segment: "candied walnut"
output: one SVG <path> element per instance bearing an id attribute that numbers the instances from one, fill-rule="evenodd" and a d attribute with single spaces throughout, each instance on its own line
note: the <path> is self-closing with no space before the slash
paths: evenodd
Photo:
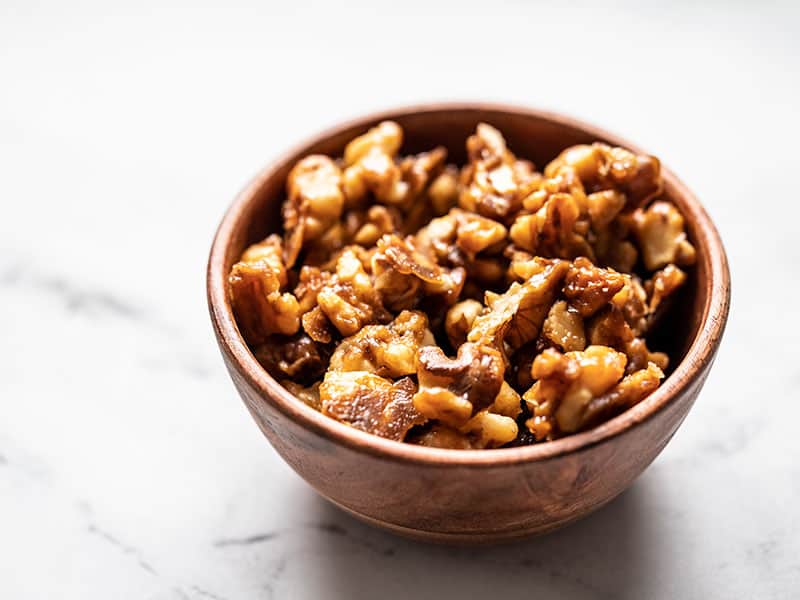
<path id="1" fill-rule="evenodd" d="M 653 363 L 663 370 L 667 369 L 669 362 L 669 358 L 665 353 L 659 352 L 651 352 L 643 338 L 635 338 L 626 345 L 624 350 L 628 358 L 628 367 L 626 372 L 631 373 L 645 368 L 649 363 Z"/>
<path id="2" fill-rule="evenodd" d="M 323 345 L 317 343 L 305 334 L 299 333 L 291 337 L 272 336 L 263 344 L 254 349 L 254 356 L 264 368 L 277 377 L 287 377 L 300 382 L 310 382 L 321 378 L 325 372 L 331 353 L 330 349 Z"/>
<path id="3" fill-rule="evenodd" d="M 444 171 L 431 181 L 427 191 L 428 198 L 435 214 L 440 216 L 445 214 L 453 207 L 457 204 L 459 191 L 458 186 L 458 169 L 452 165 L 448 165 Z"/>
<path id="4" fill-rule="evenodd" d="M 321 155 L 311 155 L 298 162 L 292 169 L 287 178 L 287 198 L 283 205 L 283 220 L 286 246 L 284 256 L 287 267 L 293 266 L 306 241 L 318 238 L 340 218 L 344 204 L 344 196 L 341 189 L 342 174 L 340 169 L 329 157 Z"/>
<path id="5" fill-rule="evenodd" d="M 518 215 L 511 227 L 509 236 L 516 246 L 542 256 L 572 259 L 577 256 L 594 256 L 593 251 L 584 236 L 587 231 L 584 221 L 579 221 L 581 214 L 581 208 L 573 195 L 559 192 L 553 193 L 535 213 Z"/>
<path id="6" fill-rule="evenodd" d="M 391 121 L 385 121 L 372 128 L 366 133 L 354 139 L 346 146 L 344 154 L 344 163 L 346 167 L 343 174 L 343 186 L 348 205 L 352 206 L 365 197 L 369 190 L 376 194 L 376 198 L 380 195 L 384 201 L 388 198 L 401 198 L 405 193 L 405 185 L 401 180 L 401 173 L 393 158 L 402 144 L 403 132 L 399 125 Z"/>
<path id="7" fill-rule="evenodd" d="M 564 290 L 564 294 L 572 306 L 577 309 L 583 318 L 591 316 L 611 300 L 624 286 L 626 281 L 623 275 L 612 270 L 595 267 L 587 258 L 579 257 L 571 265 L 566 275 Z"/>
<path id="8" fill-rule="evenodd" d="M 573 169 L 564 167 L 553 170 L 546 178 L 540 176 L 529 189 L 527 194 L 522 201 L 523 208 L 530 213 L 534 213 L 540 210 L 554 194 L 565 194 L 571 196 L 578 207 L 581 214 L 586 213 L 586 193 L 582 183 Z"/>
<path id="9" fill-rule="evenodd" d="M 464 262 L 460 251 L 455 243 L 458 225 L 452 210 L 447 215 L 433 219 L 424 227 L 419 230 L 414 237 L 415 247 L 422 253 L 441 264 L 449 263 L 450 264 L 460 265 Z"/>
<path id="10" fill-rule="evenodd" d="M 584 416 L 590 401 L 608 391 L 623 377 L 627 360 L 626 355 L 606 346 L 589 346 L 585 351 L 562 353 L 552 349 L 546 350 L 535 359 L 532 368 L 532 375 L 537 381 L 523 397 L 528 404 L 533 416 L 525 423 L 538 440 L 549 437 L 556 433 L 574 433 L 584 426 Z"/>
<path id="11" fill-rule="evenodd" d="M 337 332 L 330 320 L 319 306 L 315 306 L 313 309 L 303 314 L 301 320 L 303 330 L 307 333 L 312 340 L 326 344 L 332 342 Z"/>
<path id="12" fill-rule="evenodd" d="M 411 427 L 424 423 L 426 419 L 415 409 L 412 400 L 416 387 L 412 379 L 407 377 L 393 383 L 389 380 L 369 372 L 357 371 L 350 372 L 329 370 L 319 388 L 320 401 L 323 413 L 358 429 L 397 441 L 402 441 Z"/>
<path id="13" fill-rule="evenodd" d="M 614 306 L 610 306 L 598 313 L 588 323 L 587 332 L 590 345 L 602 345 L 611 347 L 620 350 L 624 349 L 634 338 L 635 334 L 626 320 L 624 315 L 621 309 Z"/>
<path id="14" fill-rule="evenodd" d="M 648 320 L 649 312 L 647 305 L 647 297 L 646 292 L 638 276 L 624 275 L 625 284 L 621 290 L 611 299 L 611 304 L 620 309 L 626 321 L 631 328 L 635 335 L 640 335 L 647 331 L 649 324 Z"/>
<path id="15" fill-rule="evenodd" d="M 265 263 L 269 271 L 273 273 L 277 279 L 280 287 L 285 287 L 288 282 L 287 272 L 283 260 L 282 240 L 280 236 L 276 234 L 272 234 L 259 243 L 253 244 L 246 248 L 241 257 L 239 262 L 254 264 L 262 262 Z"/>
<path id="16" fill-rule="evenodd" d="M 476 128 L 476 133 L 468 137 L 466 144 L 469 160 L 472 162 L 483 161 L 493 164 L 500 162 L 511 162 L 513 157 L 507 148 L 505 139 L 499 130 L 485 123 L 479 123 Z"/>
<path id="17" fill-rule="evenodd" d="M 281 383 L 290 393 L 315 410 L 321 410 L 322 406 L 320 400 L 320 394 L 319 392 L 320 382 L 316 382 L 307 388 L 290 380 L 282 380 Z"/>
<path id="18" fill-rule="evenodd" d="M 425 446 L 439 448 L 473 450 L 500 447 L 514 440 L 518 433 L 518 427 L 513 418 L 494 413 L 487 410 L 482 410 L 469 419 L 466 424 L 457 429 L 445 425 L 435 424 L 425 431 L 408 440 L 412 443 Z"/>
<path id="19" fill-rule="evenodd" d="M 594 426 L 632 407 L 648 396 L 659 386 L 664 374 L 660 368 L 653 363 L 649 363 L 646 367 L 627 375 L 617 384 L 607 392 L 592 399 L 587 406 L 583 418 L 583 427 L 586 428 Z"/>
<path id="20" fill-rule="evenodd" d="M 505 381 L 503 381 L 500 390 L 488 410 L 492 413 L 516 419 L 522 411 L 521 404 L 521 398 L 514 388 Z"/>
<path id="21" fill-rule="evenodd" d="M 404 200 L 405 205 L 418 198 L 442 169 L 447 156 L 446 148 L 439 146 L 428 152 L 423 152 L 413 156 L 408 156 L 401 162 L 400 167 L 403 179 L 407 186 L 406 196 Z M 427 203 L 420 203 L 421 206 L 427 206 Z"/>
<path id="22" fill-rule="evenodd" d="M 590 346 L 585 351 L 575 353 L 580 371 L 578 376 L 565 391 L 555 413 L 555 417 L 561 432 L 572 433 L 583 427 L 583 421 L 584 413 L 590 400 L 606 392 L 623 377 L 627 359 L 624 354 L 604 346 Z"/>
<path id="23" fill-rule="evenodd" d="M 266 240 L 249 249 L 243 254 L 255 262 L 239 262 L 233 265 L 229 278 L 231 302 L 241 334 L 249 344 L 261 344 L 272 334 L 294 335 L 300 327 L 300 308 L 297 299 L 290 293 L 281 291 L 287 280 L 286 270 L 279 258 L 280 244 L 273 235 Z"/>
<path id="24" fill-rule="evenodd" d="M 518 427 L 514 419 L 509 417 L 493 413 L 487 410 L 482 410 L 473 416 L 465 425 L 460 428 L 460 432 L 467 435 L 473 449 L 496 448 L 511 442 L 517 437 Z"/>
<path id="25" fill-rule="evenodd" d="M 514 282 L 504 294 L 494 295 L 487 293 L 486 300 L 488 310 L 476 318 L 468 335 L 467 341 L 493 345 L 502 349 L 503 342 L 516 349 L 537 337 L 560 285 L 569 267 L 567 262 L 557 261 L 544 266 L 543 270 L 531 277 L 522 284 Z"/>
<path id="26" fill-rule="evenodd" d="M 457 246 L 465 252 L 468 256 L 473 257 L 478 253 L 499 243 L 506 239 L 507 231 L 503 225 L 493 220 L 460 210 L 454 209 L 450 214 L 455 218 L 457 226 L 456 239 Z"/>
<path id="27" fill-rule="evenodd" d="M 297 298 L 301 313 L 306 313 L 314 308 L 317 304 L 317 296 L 319 292 L 331 279 L 331 273 L 312 266 L 303 266 L 300 271 L 298 283 L 294 291 L 294 296 Z"/>
<path id="28" fill-rule="evenodd" d="M 359 245 L 351 244 L 340 249 L 331 255 L 324 261 L 313 264 L 321 270 L 335 273 L 339 259 L 346 253 L 354 254 L 367 274 L 372 274 L 371 264 L 373 256 L 375 252 L 375 247 L 366 249 Z"/>
<path id="29" fill-rule="evenodd" d="M 305 249 L 302 261 L 305 266 L 311 266 L 318 267 L 324 270 L 330 270 L 326 264 L 332 257 L 337 256 L 340 251 L 346 246 L 351 236 L 344 224 L 341 222 L 331 225 L 319 238 L 310 241 L 305 245 Z"/>
<path id="30" fill-rule="evenodd" d="M 680 269 L 671 263 L 663 269 L 655 273 L 653 277 L 644 285 L 649 297 L 648 310 L 651 313 L 655 313 L 669 297 L 683 285 L 686 280 L 686 274 Z"/>
<path id="31" fill-rule="evenodd" d="M 501 354 L 495 349 L 470 343 L 464 343 L 459 347 L 456 358 L 450 359 L 437 346 L 428 346 L 420 349 L 418 357 L 418 372 L 419 390 L 414 397 L 414 405 L 424 415 L 455 427 L 463 426 L 475 412 L 491 404 L 501 389 L 503 383 L 504 363 Z"/>
<path id="32" fill-rule="evenodd" d="M 448 310 L 445 320 L 445 331 L 452 347 L 456 349 L 466 341 L 467 335 L 477 317 L 482 311 L 484 307 L 481 303 L 475 300 L 469 299 L 457 303 Z"/>
<path id="33" fill-rule="evenodd" d="M 398 224 L 400 220 L 399 215 L 393 214 L 389 208 L 381 205 L 373 205 L 366 212 L 365 218 L 359 223 L 352 234 L 352 243 L 367 247 L 374 245 L 382 235 L 396 231 Z"/>
<path id="34" fill-rule="evenodd" d="M 501 253 L 506 241 L 506 228 L 495 221 L 458 209 L 452 209 L 447 215 L 433 220 L 425 227 L 419 230 L 413 239 L 418 250 L 438 263 L 452 267 L 465 267 L 467 278 L 491 287 L 501 283 L 505 276 L 506 262 Z"/>
<path id="35" fill-rule="evenodd" d="M 635 154 L 623 148 L 610 146 L 602 143 L 595 143 L 591 145 L 579 145 L 568 148 L 545 168 L 545 176 L 550 177 L 564 168 L 573 169 L 585 186 L 592 192 L 615 188 L 625 194 L 628 210 L 640 206 L 661 193 L 662 185 L 659 160 L 652 156 Z"/>
<path id="36" fill-rule="evenodd" d="M 401 127 L 393 121 L 383 121 L 364 134 L 355 138 L 346 145 L 344 153 L 344 162 L 347 167 L 355 164 L 369 154 L 378 151 L 393 157 L 400 149 L 403 139 L 403 133 Z"/>
<path id="37" fill-rule="evenodd" d="M 412 238 L 402 239 L 395 235 L 386 235 L 379 240 L 376 253 L 372 256 L 372 270 L 375 277 L 375 289 L 379 291 L 387 305 L 395 310 L 411 307 L 421 291 L 429 295 L 442 295 L 448 304 L 454 303 L 459 297 L 465 278 L 464 268 L 457 268 L 450 270 L 441 267 L 429 259 L 414 247 Z"/>
<path id="38" fill-rule="evenodd" d="M 593 247 L 598 265 L 612 268 L 622 273 L 631 273 L 638 259 L 639 253 L 635 245 L 628 239 L 631 234 L 631 225 L 632 221 L 628 215 L 620 215 L 606 226 L 593 229 Z"/>
<path id="39" fill-rule="evenodd" d="M 353 335 L 366 325 L 374 323 L 388 322 L 390 316 L 383 306 L 379 294 L 374 288 L 371 280 L 365 271 L 361 262 L 353 251 L 345 250 L 337 260 L 335 276 L 318 291 L 317 300 L 320 309 L 340 333 L 344 336 Z"/>
<path id="40" fill-rule="evenodd" d="M 666 354 L 649 350 L 643 338 L 636 337 L 636 333 L 629 324 L 622 309 L 612 306 L 597 314 L 589 323 L 588 334 L 590 344 L 608 346 L 625 353 L 628 359 L 626 372 L 630 373 L 645 368 L 649 362 L 654 362 L 660 369 L 666 369 L 669 361 Z"/>
<path id="41" fill-rule="evenodd" d="M 564 351 L 576 351 L 585 349 L 586 343 L 583 320 L 578 310 L 563 301 L 558 301 L 552 305 L 542 328 L 542 335 Z"/>
<path id="42" fill-rule="evenodd" d="M 561 397 L 566 389 L 578 376 L 580 372 L 580 367 L 573 353 L 563 354 L 554 349 L 546 349 L 536 356 L 532 363 L 531 375 L 535 382 L 529 390 L 522 396 L 522 400 L 526 403 L 531 416 L 525 423 L 528 429 L 537 441 L 553 439 L 557 433 L 557 424 L 555 418 L 555 413 Z"/>
<path id="43" fill-rule="evenodd" d="M 446 150 L 442 147 L 438 147 L 431 151 L 404 158 L 398 165 L 395 160 L 395 155 L 402 144 L 403 134 L 399 124 L 386 120 L 346 145 L 344 156 L 345 170 L 342 177 L 344 191 L 349 206 L 355 206 L 370 193 L 379 202 L 390 205 L 406 207 L 417 198 L 441 169 L 446 158 Z"/>
<path id="44" fill-rule="evenodd" d="M 539 220 L 536 214 L 525 214 L 517 216 L 509 231 L 510 238 L 517 247 L 531 252 L 535 251 L 538 245 L 539 233 Z"/>
<path id="45" fill-rule="evenodd" d="M 330 361 L 330 369 L 340 371 L 363 371 L 394 379 L 417 373 L 417 353 L 422 346 L 434 345 L 435 341 L 432 334 L 429 330 L 427 317 L 423 313 L 416 311 L 403 311 L 389 325 L 372 325 L 364 327 L 354 335 L 344 339 L 337 347 Z"/>
<path id="46" fill-rule="evenodd" d="M 626 202 L 626 197 L 619 190 L 604 190 L 587 195 L 586 200 L 587 208 L 593 228 L 596 230 L 607 227 L 614 219 L 624 207 Z"/>
<path id="47" fill-rule="evenodd" d="M 505 140 L 498 130 L 482 122 L 477 126 L 476 133 L 467 139 L 467 148 L 470 164 L 462 171 L 461 178 L 462 190 L 459 197 L 459 204 L 462 208 L 499 221 L 507 221 L 521 206 L 520 186 L 526 187 L 533 178 L 532 167 L 528 164 L 518 164 L 513 154 L 507 149 Z"/>
<path id="48" fill-rule="evenodd" d="M 506 249 L 505 255 L 511 258 L 507 272 L 509 279 L 523 282 L 544 271 L 547 267 L 561 261 L 558 259 L 549 259 L 538 256 L 534 256 L 526 252 L 518 250 L 515 246 L 511 246 Z"/>
<path id="49" fill-rule="evenodd" d="M 640 209 L 633 213 L 633 227 L 641 250 L 644 263 L 646 268 L 651 271 L 660 269 L 671 263 L 681 266 L 693 265 L 695 261 L 695 249 L 687 239 L 684 229 L 684 218 L 670 202 L 657 201 L 646 209 Z"/>

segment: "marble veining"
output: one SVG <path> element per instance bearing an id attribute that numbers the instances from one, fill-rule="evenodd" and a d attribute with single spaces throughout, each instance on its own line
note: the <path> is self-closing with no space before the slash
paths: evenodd
<path id="1" fill-rule="evenodd" d="M 800 456 L 797 349 L 800 325 L 793 301 L 800 293 L 793 174 L 800 168 L 797 65 L 800 13 L 797 3 L 680 3 L 669 6 L 515 3 L 438 5 L 412 0 L 373 16 L 373 4 L 232 2 L 212 8 L 174 0 L 111 6 L 94 0 L 79 5 L 9 1 L 0 16 L 0 437 L 0 599 L 258 600 L 504 598 L 642 599 L 791 598 L 800 594 Z M 491 99 L 553 108 L 593 121 L 651 148 L 695 190 L 717 223 L 730 256 L 734 295 L 728 330 L 713 371 L 693 411 L 660 457 L 630 489 L 593 516 L 542 538 L 490 548 L 446 548 L 407 541 L 357 522 L 320 498 L 271 451 L 229 383 L 208 322 L 203 273 L 211 237 L 227 203 L 257 169 L 282 150 L 323 126 L 375 108 L 438 98 Z"/>

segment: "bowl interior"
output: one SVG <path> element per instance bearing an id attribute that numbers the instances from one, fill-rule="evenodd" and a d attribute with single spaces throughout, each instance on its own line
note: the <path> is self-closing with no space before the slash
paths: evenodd
<path id="1" fill-rule="evenodd" d="M 486 122 L 498 128 L 506 138 L 510 150 L 520 157 L 532 160 L 540 170 L 565 148 L 571 145 L 601 141 L 643 151 L 628 142 L 599 129 L 556 115 L 520 109 L 492 107 L 448 106 L 389 112 L 357 120 L 328 131 L 290 151 L 263 172 L 240 197 L 233 209 L 235 213 L 227 246 L 224 253 L 224 272 L 228 272 L 245 247 L 281 229 L 280 207 L 285 193 L 285 179 L 295 162 L 308 154 L 317 153 L 340 156 L 348 142 L 382 120 L 391 119 L 399 122 L 405 134 L 402 153 L 416 153 L 441 145 L 447 148 L 449 161 L 461 165 L 466 161 L 465 141 L 479 122 Z M 709 249 L 700 223 L 708 218 L 688 191 L 669 170 L 664 169 L 665 188 L 663 197 L 675 203 L 686 218 L 687 232 L 698 253 L 697 266 L 689 270 L 689 279 L 668 313 L 648 338 L 651 349 L 667 352 L 670 357 L 670 372 L 681 362 L 700 331 L 710 288 L 700 284 L 710 277 Z"/>

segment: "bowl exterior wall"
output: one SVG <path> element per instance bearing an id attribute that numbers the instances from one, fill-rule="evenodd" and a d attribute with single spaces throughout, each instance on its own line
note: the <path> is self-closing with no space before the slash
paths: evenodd
<path id="1" fill-rule="evenodd" d="M 678 397 L 656 414 L 619 435 L 587 448 L 547 460 L 505 465 L 459 467 L 416 464 L 394 460 L 336 443 L 296 423 L 278 410 L 271 399 L 265 400 L 238 372 L 226 356 L 226 365 L 246 406 L 263 433 L 284 460 L 320 494 L 361 519 L 403 535 L 437 542 L 470 544 L 505 540 L 552 530 L 587 515 L 624 491 L 664 448 L 688 412 L 704 383 L 711 364 L 706 364 L 700 376 Z"/>

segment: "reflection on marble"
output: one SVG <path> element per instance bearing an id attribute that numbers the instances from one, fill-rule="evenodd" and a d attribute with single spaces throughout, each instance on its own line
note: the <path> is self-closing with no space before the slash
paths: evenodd
<path id="1" fill-rule="evenodd" d="M 800 455 L 797 348 L 800 329 L 791 299 L 800 294 L 792 174 L 798 171 L 797 64 L 800 15 L 796 4 L 681 3 L 667 12 L 632 3 L 618 9 L 509 3 L 487 15 L 483 3 L 460 2 L 458 28 L 448 26 L 455 9 L 413 1 L 374 17 L 367 2 L 355 7 L 361 18 L 341 19 L 341 4 L 311 8 L 240 1 L 209 9 L 176 0 L 110 8 L 104 3 L 34 5 L 13 0 L 0 11 L 0 373 L 0 598 L 268 599 L 479 598 L 788 598 L 800 591 Z M 406 541 L 358 523 L 317 497 L 272 451 L 249 418 L 223 369 L 206 316 L 203 266 L 212 233 L 230 197 L 259 166 L 296 140 L 332 122 L 379 106 L 446 97 L 487 98 L 551 107 L 594 120 L 653 149 L 695 189 L 718 224 L 729 252 L 735 285 L 732 317 L 717 364 L 697 405 L 669 446 L 632 488 L 598 513 L 564 530 L 521 543 L 484 549 L 451 549 Z M 460 34 L 480 30 L 478 45 Z"/>

